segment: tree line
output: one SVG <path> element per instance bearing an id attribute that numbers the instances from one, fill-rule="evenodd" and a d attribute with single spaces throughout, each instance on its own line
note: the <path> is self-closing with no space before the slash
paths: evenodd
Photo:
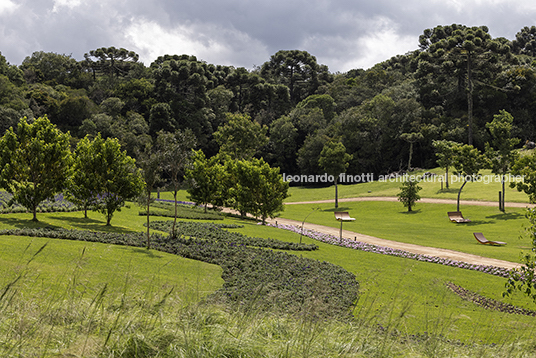
<path id="1" fill-rule="evenodd" d="M 103 138 L 100 133 L 92 139 L 89 135 L 78 141 L 75 148 L 71 150 L 71 136 L 57 128 L 47 117 L 43 116 L 31 121 L 26 118 L 21 119 L 16 127 L 10 127 L 0 139 L 0 187 L 13 195 L 12 200 L 27 208 L 33 215 L 33 220 L 37 222 L 37 208 L 42 201 L 53 198 L 57 193 L 65 193 L 68 199 L 83 209 L 85 218 L 89 209 L 101 212 L 106 217 L 106 225 L 110 225 L 114 213 L 121 210 L 127 200 L 139 198 L 146 200 L 147 208 L 147 240 L 150 247 L 149 222 L 151 197 L 154 187 L 161 182 L 161 174 L 165 172 L 171 181 L 175 204 L 175 215 L 171 234 L 176 237 L 177 195 L 184 178 L 189 181 L 189 195 L 199 205 L 228 206 L 239 210 L 242 215 L 251 214 L 264 220 L 283 209 L 283 200 L 287 197 L 288 183 L 284 182 L 278 168 L 272 168 L 261 159 L 250 157 L 239 158 L 231 157 L 232 152 L 221 151 L 217 156 L 207 159 L 201 150 L 194 151 L 196 138 L 191 131 L 159 132 L 154 145 L 145 147 L 139 151 L 137 161 L 128 155 L 116 138 Z"/>
<path id="2" fill-rule="evenodd" d="M 68 55 L 39 51 L 25 58 L 20 65 L 11 65 L 0 55 L 0 132 L 16 125 L 21 117 L 38 118 L 45 115 L 64 132 L 70 132 L 75 143 L 85 137 L 116 138 L 129 156 L 135 158 L 146 145 L 155 143 L 158 132 L 191 131 L 196 139 L 196 148 L 210 158 L 218 154 L 222 145 L 227 146 L 225 138 L 217 135 L 226 125 L 234 133 L 247 130 L 232 123 L 233 116 L 246 117 L 249 123 L 261 129 L 259 139 L 248 144 L 255 157 L 288 174 L 320 174 L 324 171 L 318 160 L 327 142 L 341 142 L 350 158 L 347 170 L 351 173 L 373 173 L 377 175 L 414 167 L 429 167 L 437 165 L 432 143 L 441 139 L 472 145 L 483 152 L 492 135 L 486 126 L 502 109 L 514 116 L 512 134 L 523 144 L 534 139 L 536 132 L 534 116 L 536 92 L 536 27 L 523 27 L 513 41 L 503 38 L 493 38 L 486 26 L 473 27 L 454 24 L 424 30 L 418 40 L 419 50 L 392 57 L 366 70 L 353 69 L 343 73 L 332 73 L 311 54 L 298 50 L 280 50 L 261 65 L 252 69 L 207 63 L 190 55 L 162 55 L 146 66 L 136 53 L 123 48 L 107 47 L 91 50 L 79 61 Z M 235 141 L 248 141 L 235 135 Z"/>

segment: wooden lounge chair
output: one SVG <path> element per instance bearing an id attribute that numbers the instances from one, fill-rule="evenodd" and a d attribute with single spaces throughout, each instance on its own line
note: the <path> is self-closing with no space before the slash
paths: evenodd
<path id="1" fill-rule="evenodd" d="M 450 221 L 458 223 L 464 223 L 471 222 L 471 220 L 469 219 L 464 218 L 461 212 L 460 211 L 456 211 L 454 212 L 449 212 L 447 213 L 450 220 Z"/>
<path id="2" fill-rule="evenodd" d="M 353 221 L 357 219 L 353 218 L 350 217 L 348 212 L 335 212 L 335 217 L 337 221 Z"/>
<path id="3" fill-rule="evenodd" d="M 340 226 L 340 238 L 342 241 L 342 227 L 343 221 L 355 221 L 356 219 L 350 217 L 348 212 L 334 212 L 336 220 L 339 221 L 340 221 L 341 225 Z"/>
<path id="4" fill-rule="evenodd" d="M 506 245 L 508 243 L 497 241 L 491 241 L 485 238 L 483 234 L 481 233 L 473 233 L 474 236 L 476 240 L 480 243 L 485 245 L 500 246 Z"/>

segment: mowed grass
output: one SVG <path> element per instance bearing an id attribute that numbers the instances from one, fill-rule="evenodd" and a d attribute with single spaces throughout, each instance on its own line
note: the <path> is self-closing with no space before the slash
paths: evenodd
<path id="1" fill-rule="evenodd" d="M 339 198 L 348 198 L 368 196 L 396 196 L 400 191 L 401 179 L 388 179 L 384 181 L 378 181 L 376 177 L 374 182 L 351 184 L 338 184 Z M 429 170 L 419 170 L 408 174 L 417 176 L 429 172 L 437 174 L 437 176 L 426 179 L 418 183 L 423 189 L 418 193 L 422 197 L 430 198 L 453 199 L 457 199 L 458 192 L 463 182 L 459 180 L 451 182 L 447 190 L 445 183 L 441 184 L 439 176 L 444 175 L 444 170 L 439 168 Z M 497 178 L 488 170 L 481 171 L 482 178 L 480 181 L 467 183 L 461 193 L 461 200 L 498 201 L 498 192 L 503 190 L 498 177 Z M 289 190 L 290 197 L 285 200 L 285 202 L 295 202 L 325 200 L 334 200 L 335 194 L 335 190 L 333 185 L 325 187 L 301 186 L 291 186 Z M 506 201 L 528 203 L 528 199 L 527 195 L 514 189 L 510 188 L 507 181 L 505 189 L 505 195 Z M 450 171 L 448 177 L 452 179 Z"/>
<path id="2" fill-rule="evenodd" d="M 533 309 L 533 304 L 520 294 L 510 298 L 502 298 L 505 279 L 473 271 L 359 251 L 318 242 L 302 237 L 303 242 L 318 244 L 319 251 L 294 253 L 302 256 L 337 264 L 355 274 L 360 284 L 361 292 L 355 311 L 357 322 L 383 330 L 410 335 L 441 335 L 451 340 L 467 343 L 484 343 L 484 349 L 492 349 L 490 344 L 502 345 L 518 342 L 534 342 L 534 318 L 488 310 L 461 299 L 445 286 L 449 281 L 490 298 Z M 221 285 L 221 269 L 195 261 L 189 267 L 179 266 L 189 260 L 157 252 L 140 249 L 90 243 L 4 236 L 0 261 L 6 263 L 4 271 L 7 280 L 22 270 L 30 258 L 45 243 L 49 243 L 29 265 L 36 272 L 34 276 L 29 276 L 37 289 L 53 293 L 67 292 L 75 276 L 80 280 L 79 290 L 89 288 L 92 298 L 105 283 L 117 288 L 118 295 L 127 286 L 130 293 L 140 292 L 140 298 L 147 291 L 165 293 L 173 286 L 183 290 L 194 300 Z M 467 243 L 467 250 L 487 256 L 501 258 L 506 252 L 516 262 L 520 248 L 529 243 L 520 240 L 515 248 L 516 241 L 524 223 L 523 211 L 508 209 L 504 215 L 495 208 L 463 206 L 464 214 L 474 221 L 473 227 L 451 224 L 446 217 L 447 205 L 418 204 L 415 213 L 408 215 L 400 203 L 378 202 L 345 203 L 340 209 L 348 210 L 357 219 L 354 228 L 345 223 L 344 228 L 386 238 L 410 240 L 424 245 L 436 246 L 443 240 L 461 250 Z M 111 227 L 106 227 L 103 216 L 94 212 L 85 220 L 81 212 L 39 214 L 40 223 L 31 223 L 31 214 L 12 214 L 0 216 L 0 227 L 48 226 L 121 232 L 144 231 L 145 216 L 138 216 L 139 207 L 132 206 L 115 215 Z M 293 242 L 301 240 L 298 234 L 233 218 L 227 218 L 222 222 L 243 224 L 244 228 L 233 229 L 249 236 L 267 237 Z M 322 204 L 323 211 L 313 212 L 307 220 L 337 227 L 331 204 Z M 478 245 L 472 237 L 472 228 L 477 228 L 493 239 L 508 241 L 508 246 L 499 248 Z M 288 205 L 283 216 L 302 220 L 311 210 L 312 205 Z M 495 228 L 496 236 L 489 234 Z M 509 232 L 513 238 L 505 237 Z"/>
<path id="3" fill-rule="evenodd" d="M 446 287 L 446 282 L 451 282 L 490 298 L 530 309 L 536 309 L 535 305 L 520 293 L 516 293 L 513 297 L 503 298 L 504 286 L 506 279 L 478 272 L 390 256 L 365 252 L 323 243 L 303 236 L 302 241 L 306 243 L 316 243 L 319 247 L 318 251 L 295 253 L 302 256 L 336 264 L 355 274 L 360 284 L 361 293 L 355 311 L 356 318 L 370 325 L 384 328 L 410 335 L 419 334 L 440 334 L 452 340 L 459 340 L 465 343 L 473 343 L 500 344 L 512 341 L 514 336 L 521 341 L 533 340 L 535 325 L 534 317 L 507 314 L 483 308 L 460 298 Z M 235 230 L 251 235 L 276 238 L 284 241 L 299 242 L 300 235 L 292 232 L 245 222 L 244 228 Z"/>
<path id="4" fill-rule="evenodd" d="M 471 223 L 455 224 L 448 219 L 447 212 L 456 210 L 456 204 L 433 204 L 417 203 L 413 212 L 408 212 L 400 202 L 364 202 L 345 202 L 340 204 L 338 211 L 346 211 L 357 220 L 343 223 L 342 229 L 390 240 L 426 246 L 449 249 L 509 261 L 518 262 L 521 250 L 530 250 L 531 242 L 525 231 L 528 221 L 525 217 L 525 209 L 519 208 L 508 208 L 504 214 L 495 207 L 468 205 L 460 206 L 464 216 L 471 219 Z M 279 216 L 301 222 L 307 217 L 306 222 L 339 228 L 340 224 L 334 217 L 334 210 L 332 202 L 324 204 L 300 204 L 286 205 L 285 210 Z M 490 240 L 507 242 L 507 246 L 499 247 L 488 246 L 479 244 L 473 236 L 473 232 L 482 232 Z M 312 211 L 316 208 L 321 209 Z"/>
<path id="5" fill-rule="evenodd" d="M 79 278 L 75 288 L 90 297 L 106 285 L 109 292 L 122 293 L 126 287 L 140 293 L 173 289 L 184 302 L 196 302 L 202 297 L 218 289 L 223 283 L 221 276 L 221 267 L 153 250 L 124 246 L 111 245 L 98 243 L 14 236 L 1 236 L 0 255 L 1 267 L 4 279 L 17 276 L 24 268 L 29 268 L 29 277 L 35 278 L 35 284 L 27 286 L 33 290 L 46 291 L 53 295 L 63 295 L 73 283 L 72 276 L 76 271 Z M 0 229 L 27 227 L 63 227 L 69 229 L 101 231 L 130 232 L 144 231 L 143 218 L 137 215 L 138 208 L 134 206 L 130 208 L 123 208 L 122 212 L 115 215 L 111 226 L 106 226 L 102 214 L 90 212 L 88 218 L 83 218 L 83 212 L 57 213 L 38 213 L 39 222 L 35 223 L 31 221 L 31 214 L 10 214 L 0 215 Z M 33 255 L 42 247 L 42 251 L 32 259 Z"/>

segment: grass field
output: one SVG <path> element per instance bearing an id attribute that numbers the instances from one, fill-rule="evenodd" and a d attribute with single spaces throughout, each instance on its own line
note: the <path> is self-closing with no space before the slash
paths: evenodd
<path id="1" fill-rule="evenodd" d="M 401 180 L 389 179 L 382 182 L 377 180 L 373 182 L 354 184 L 344 184 L 338 185 L 339 191 L 339 198 L 348 198 L 366 196 L 396 196 L 400 190 Z M 488 169 L 481 172 L 483 176 L 480 182 L 467 183 L 461 193 L 461 200 L 498 201 L 498 192 L 503 190 L 500 182 L 496 182 L 492 174 Z M 438 176 L 444 175 L 444 171 L 438 168 L 430 170 L 421 170 L 409 173 L 409 175 L 423 175 L 426 171 L 439 175 L 423 181 L 419 184 L 423 189 L 418 193 L 422 197 L 431 198 L 456 199 L 462 182 L 459 180 L 450 183 L 448 190 L 443 182 L 443 188 Z M 286 202 L 296 202 L 334 199 L 335 191 L 333 186 L 317 188 L 317 187 L 291 186 L 289 191 L 290 197 L 286 199 Z M 527 195 L 509 187 L 507 182 L 505 193 L 506 201 L 528 203 Z M 487 185 L 484 180 L 488 181 Z"/>
<path id="2" fill-rule="evenodd" d="M 0 306 L 3 318 L 0 324 L 1 349 L 10 345 L 18 348 L 3 356 L 57 356 L 164 357 L 218 356 L 269 357 L 386 357 L 399 356 L 422 357 L 502 357 L 535 356 L 534 317 L 508 314 L 486 309 L 462 299 L 447 288 L 446 283 L 451 282 L 490 298 L 526 308 L 536 307 L 518 292 L 511 298 L 502 298 L 506 279 L 478 272 L 343 248 L 303 238 L 304 242 L 317 244 L 320 250 L 298 253 L 303 256 L 340 265 L 357 276 L 361 293 L 355 311 L 356 322 L 346 324 L 334 322 L 306 323 L 294 317 L 267 317 L 261 309 L 232 313 L 220 307 L 202 307 L 191 304 L 222 285 L 221 268 L 158 252 L 141 249 L 91 243 L 20 237 L 2 237 L 0 248 L 1 287 L 5 293 L 9 287 L 17 287 L 12 296 L 2 295 Z M 510 209 L 504 214 L 494 207 L 462 206 L 463 213 L 473 221 L 466 226 L 450 223 L 445 214 L 454 208 L 448 205 L 418 203 L 413 213 L 407 213 L 399 202 L 348 202 L 341 205 L 340 210 L 347 210 L 357 221 L 345 224 L 345 229 L 389 239 L 456 250 L 517 262 L 521 250 L 530 250 L 530 240 L 519 238 L 527 222 L 522 209 Z M 59 227 L 99 231 L 130 232 L 144 231 L 145 218 L 138 215 L 139 207 L 132 205 L 114 216 L 111 227 L 106 227 L 104 217 L 93 212 L 86 220 L 81 212 L 38 214 L 39 223 L 31 223 L 31 214 L 5 214 L 0 216 L 0 229 L 27 227 Z M 333 204 L 288 205 L 282 216 L 302 221 L 314 206 L 322 208 L 309 216 L 307 221 L 337 227 L 333 214 Z M 301 239 L 298 234 L 233 218 L 225 218 L 223 223 L 239 223 L 244 226 L 235 230 L 250 236 L 269 237 L 296 243 Z M 348 197 L 359 195 L 392 196 L 398 191 L 396 183 L 371 183 L 341 187 L 340 193 Z M 293 201 L 330 199 L 333 194 L 333 187 L 318 189 L 291 188 Z M 486 200 L 494 200 L 493 191 L 500 189 L 469 182 L 461 196 L 465 199 Z M 477 244 L 471 234 L 476 231 L 485 233 L 488 238 L 508 242 L 507 247 L 490 247 Z M 438 197 L 452 194 L 437 192 L 432 186 L 421 191 L 422 196 Z M 524 194 L 508 191 L 507 200 L 523 201 Z M 179 200 L 187 200 L 185 192 L 180 192 Z M 161 193 L 161 198 L 170 199 L 170 193 Z M 44 249 L 33 257 L 45 243 Z"/>

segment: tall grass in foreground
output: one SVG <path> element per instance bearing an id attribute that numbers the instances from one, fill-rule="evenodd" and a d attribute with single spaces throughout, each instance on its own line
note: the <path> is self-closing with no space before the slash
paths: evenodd
<path id="1" fill-rule="evenodd" d="M 513 357 L 532 356 L 534 347 L 514 337 L 509 342 L 500 342 L 496 345 L 463 344 L 445 339 L 440 332 L 449 329 L 451 317 L 430 317 L 430 329 L 427 334 L 409 335 L 404 333 L 402 313 L 391 314 L 388 324 L 379 324 L 374 310 L 362 306 L 355 320 L 342 321 L 330 320 L 313 320 L 303 316 L 280 315 L 274 316 L 267 313 L 255 302 L 232 311 L 224 306 L 203 303 L 195 292 L 180 292 L 174 289 L 162 289 L 156 280 L 151 287 L 140 290 L 135 280 L 126 273 L 121 290 L 110 290 L 107 282 L 102 282 L 93 290 L 85 290 L 79 284 L 86 273 L 83 263 L 86 254 L 83 250 L 78 260 L 74 260 L 67 273 L 58 277 L 67 283 L 63 291 L 47 290 L 36 273 L 40 268 L 35 259 L 41 255 L 46 255 L 45 244 L 33 254 L 27 252 L 17 266 L 0 279 L 0 356 L 5 357 L 392 357 L 396 356 L 425 357 Z M 391 307 L 383 307 L 388 313 Z"/>

